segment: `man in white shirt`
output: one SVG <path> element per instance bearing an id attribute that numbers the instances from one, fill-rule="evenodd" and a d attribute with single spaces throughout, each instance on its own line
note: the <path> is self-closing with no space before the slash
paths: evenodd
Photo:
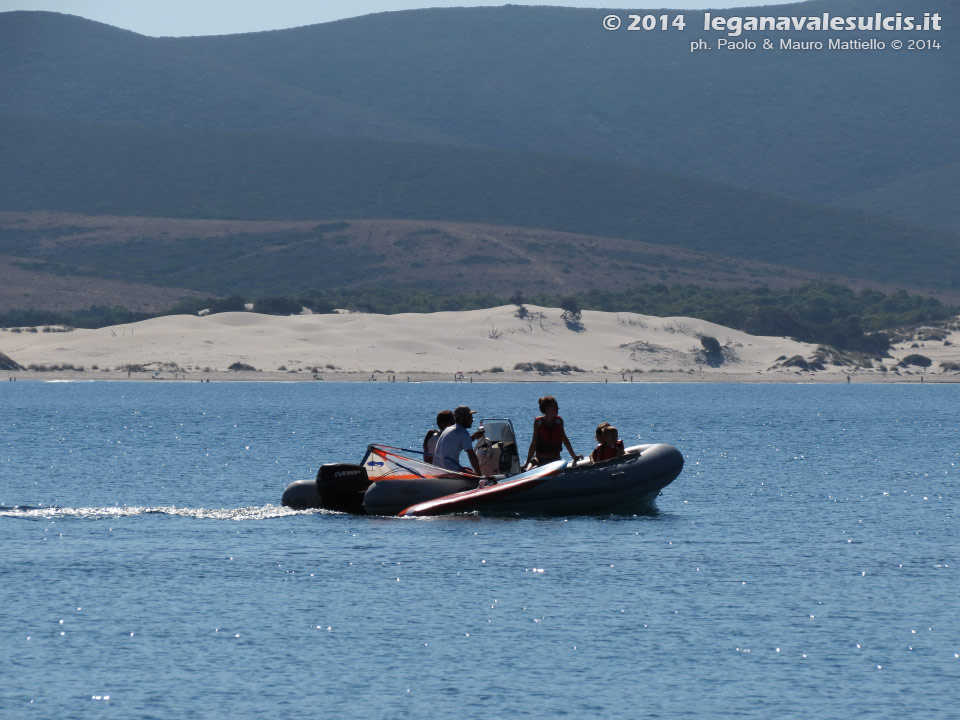
<path id="1" fill-rule="evenodd" d="M 459 461 L 461 452 L 466 451 L 467 456 L 474 471 L 478 476 L 482 475 L 478 459 L 473 449 L 471 435 L 468 430 L 473 424 L 473 414 L 477 411 L 471 411 L 468 406 L 460 405 L 453 412 L 455 422 L 441 433 L 436 445 L 433 456 L 433 464 L 455 472 L 463 472 Z"/>

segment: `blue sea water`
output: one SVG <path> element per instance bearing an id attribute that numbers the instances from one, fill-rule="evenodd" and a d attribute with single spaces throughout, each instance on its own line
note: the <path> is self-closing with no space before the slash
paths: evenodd
<path id="1" fill-rule="evenodd" d="M 0 385 L 0 716 L 13 718 L 348 717 L 352 718 L 665 717 L 957 718 L 960 699 L 960 506 L 960 387 L 939 385 L 500 384 L 18 383 Z M 312 476 L 321 462 L 358 460 L 371 440 L 416 448 L 437 410 L 466 402 L 487 416 L 512 416 L 524 443 L 541 393 L 557 395 L 575 449 L 586 453 L 599 420 L 612 420 L 626 440 L 671 442 L 682 450 L 687 466 L 649 515 L 523 519 L 458 516 L 424 519 L 367 518 L 279 508 L 280 492 L 290 480 Z"/>

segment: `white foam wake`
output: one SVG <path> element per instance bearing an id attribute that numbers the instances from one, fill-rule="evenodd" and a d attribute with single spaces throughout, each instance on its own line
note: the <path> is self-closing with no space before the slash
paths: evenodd
<path id="1" fill-rule="evenodd" d="M 50 506 L 40 507 L 0 507 L 0 517 L 6 517 L 26 519 L 50 519 L 65 518 L 88 519 L 105 519 L 131 517 L 149 514 L 158 514 L 193 518 L 207 520 L 262 520 L 306 514 L 324 513 L 329 511 L 314 509 L 302 510 L 268 504 L 264 506 L 255 506 L 239 508 L 189 508 L 173 506 L 142 507 L 126 506 L 100 507 L 82 507 L 70 508 Z"/>

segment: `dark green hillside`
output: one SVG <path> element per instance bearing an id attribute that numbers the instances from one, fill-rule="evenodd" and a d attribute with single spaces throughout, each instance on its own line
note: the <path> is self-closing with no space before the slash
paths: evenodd
<path id="1" fill-rule="evenodd" d="M 943 164 L 911 175 L 897 178 L 871 189 L 840 198 L 834 202 L 835 206 L 875 215 L 896 218 L 912 224 L 925 225 L 955 234 L 960 234 L 960 203 L 945 201 L 944 192 L 960 193 L 960 162 Z"/>
<path id="2" fill-rule="evenodd" d="M 689 40 L 704 36 L 699 12 L 686 11 L 686 31 L 604 32 L 599 22 L 607 11 L 525 6 L 433 9 L 379 14 L 290 30 L 206 38 L 149 38 L 68 15 L 28 12 L 0 13 L 0 209 L 176 217 L 311 219 L 413 218 L 552 229 L 695 250 L 815 273 L 932 290 L 960 288 L 957 207 L 959 152 L 955 118 L 960 116 L 960 28 L 954 4 L 945 8 L 940 50 L 923 52 L 688 53 Z M 265 291 L 288 284 L 294 267 L 310 278 L 355 284 L 363 279 L 348 247 L 259 236 L 210 241 L 201 248 L 189 238 L 128 240 L 110 249 L 64 242 L 54 250 L 32 247 L 30 235 L 3 234 L 0 252 L 25 260 L 24 272 L 90 273 L 208 291 L 236 286 Z M 864 14 L 911 11 L 891 0 L 818 0 L 724 14 Z M 624 276 L 645 265 L 648 252 L 623 245 L 602 250 Z M 420 282 L 412 266 L 391 264 L 398 276 Z M 387 263 L 387 255 L 368 247 L 367 264 Z M 522 249 L 533 264 L 548 247 Z M 824 39 L 816 33 L 790 33 L 797 39 Z"/>
<path id="3" fill-rule="evenodd" d="M 332 135 L 362 135 L 424 141 L 443 140 L 443 133 L 417 128 L 402 120 L 338 98 L 285 84 L 194 49 L 73 16 L 44 12 L 0 13 L 0 112 L 113 124 L 119 123 L 169 128 L 206 128 Z"/>
<path id="4" fill-rule="evenodd" d="M 385 292 L 394 292 L 398 282 L 428 292 L 449 292 L 451 278 L 460 293 L 502 295 L 547 292 L 567 295 L 591 289 L 632 286 L 642 283 L 701 284 L 707 286 L 788 288 L 815 279 L 814 273 L 639 241 L 510 226 L 430 220 L 352 220 L 348 222 L 209 220 L 81 215 L 38 211 L 30 213 L 0 213 L 0 246 L 21 256 L 0 256 L 0 307 L 71 310 L 97 305 L 115 305 L 145 312 L 165 308 L 192 289 L 200 293 L 230 295 L 242 292 L 254 297 L 365 288 L 378 279 Z M 940 300 L 960 303 L 960 291 L 937 291 Z"/>
<path id="5" fill-rule="evenodd" d="M 176 39 L 171 44 L 193 48 L 278 81 L 395 115 L 479 145 L 586 156 L 712 178 L 726 183 L 821 203 L 960 156 L 952 119 L 960 114 L 960 57 L 956 17 L 949 6 L 938 7 L 946 17 L 939 51 L 926 53 L 798 52 L 743 53 L 724 51 L 690 55 L 689 41 L 705 36 L 701 12 L 685 11 L 686 30 L 660 32 L 604 31 L 600 24 L 606 10 L 518 6 L 490 8 L 448 8 L 380 14 L 316 26 L 248 35 Z M 829 12 L 835 15 L 906 11 L 898 0 L 818 0 L 725 12 L 729 14 L 802 15 Z M 823 39 L 823 34 L 772 32 L 762 36 Z"/>
<path id="6" fill-rule="evenodd" d="M 0 210 L 58 209 L 91 214 L 268 219 L 416 218 L 545 228 L 650 242 L 759 260 L 826 274 L 838 273 L 906 286 L 959 287 L 960 247 L 953 237 L 841 211 L 807 206 L 722 185 L 626 166 L 545 155 L 367 140 L 272 137 L 218 133 L 94 126 L 0 116 Z M 113 248 L 97 259 L 92 248 L 58 249 L 55 258 L 125 273 L 137 267 L 161 274 L 166 266 L 150 259 L 151 243 L 140 243 L 125 256 Z M 225 271 L 241 261 L 252 264 L 245 272 L 303 266 L 303 246 L 273 254 L 270 263 L 251 259 L 243 245 L 219 247 Z M 19 256 L 39 255 L 31 237 L 12 234 L 0 246 L 0 253 Z M 203 249 L 187 242 L 177 250 L 182 265 L 189 266 Z"/>
<path id="7" fill-rule="evenodd" d="M 689 53 L 689 42 L 704 35 L 701 12 L 686 11 L 687 27 L 683 32 L 608 32 L 600 28 L 604 10 L 517 6 L 433 9 L 379 14 L 289 30 L 217 37 L 147 38 L 67 16 L 44 13 L 0 14 L 0 112 L 125 124 L 323 135 L 361 135 L 385 139 L 453 143 L 592 158 L 698 176 L 808 202 L 827 203 L 960 159 L 954 120 L 960 113 L 960 40 L 955 3 L 940 3 L 945 29 L 937 34 L 916 34 L 941 40 L 941 50 L 925 52 L 847 52 Z M 762 14 L 851 14 L 913 11 L 896 0 L 818 0 L 763 8 Z M 947 204 L 950 188 L 932 189 L 940 203 L 930 203 L 934 216 Z M 789 33 L 798 40 L 823 39 L 819 34 Z"/>

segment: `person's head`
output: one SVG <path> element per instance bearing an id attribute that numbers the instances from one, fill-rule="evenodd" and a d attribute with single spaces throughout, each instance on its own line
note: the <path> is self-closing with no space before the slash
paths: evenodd
<path id="1" fill-rule="evenodd" d="M 618 433 L 618 429 L 612 425 L 607 425 L 603 431 L 603 443 L 610 447 L 615 446 L 619 438 Z"/>
<path id="2" fill-rule="evenodd" d="M 558 402 L 554 397 L 549 395 L 539 398 L 538 402 L 540 411 L 544 414 L 545 417 L 551 419 L 557 416 L 559 412 Z"/>
<path id="3" fill-rule="evenodd" d="M 438 413 L 436 417 L 436 423 L 438 428 L 442 430 L 454 424 L 455 422 L 453 410 L 443 410 Z"/>
<path id="4" fill-rule="evenodd" d="M 473 422 L 473 415 L 477 411 L 473 411 L 468 407 L 470 406 L 462 405 L 454 409 L 453 414 L 456 423 L 467 428 L 471 427 Z"/>
<path id="5" fill-rule="evenodd" d="M 610 423 L 606 421 L 600 423 L 597 427 L 596 432 L 596 439 L 598 443 L 604 442 L 603 437 L 603 433 L 605 429 L 610 426 Z"/>

